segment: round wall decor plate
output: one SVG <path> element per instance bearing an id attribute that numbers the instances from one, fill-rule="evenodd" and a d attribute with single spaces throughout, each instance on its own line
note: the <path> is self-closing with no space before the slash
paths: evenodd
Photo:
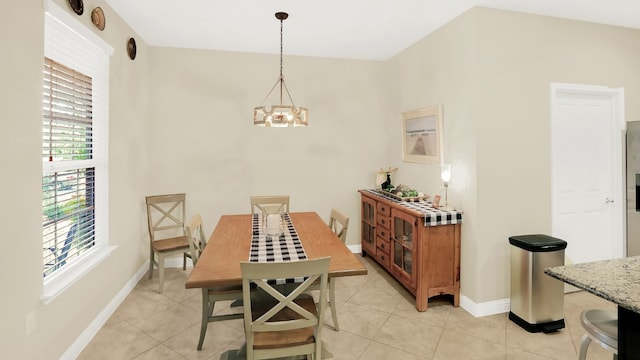
<path id="1" fill-rule="evenodd" d="M 84 10 L 84 5 L 83 0 L 68 0 L 70 5 L 74 12 L 78 15 L 82 15 Z"/>
<path id="2" fill-rule="evenodd" d="M 106 24 L 104 15 L 103 11 L 101 7 L 98 7 L 94 8 L 91 14 L 92 23 L 100 30 L 104 30 Z"/>
<path id="3" fill-rule="evenodd" d="M 137 50 L 136 45 L 135 39 L 133 37 L 129 39 L 127 45 L 127 52 L 131 60 L 133 60 L 135 59 Z"/>

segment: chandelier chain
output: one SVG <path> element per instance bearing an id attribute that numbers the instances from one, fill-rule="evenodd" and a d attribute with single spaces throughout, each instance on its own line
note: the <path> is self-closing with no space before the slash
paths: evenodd
<path id="1" fill-rule="evenodd" d="M 283 19 L 280 19 L 281 26 L 280 27 L 280 76 L 282 79 L 283 71 Z"/>

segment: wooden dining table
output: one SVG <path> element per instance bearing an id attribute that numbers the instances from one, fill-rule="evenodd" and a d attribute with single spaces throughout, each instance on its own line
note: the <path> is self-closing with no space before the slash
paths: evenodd
<path id="1" fill-rule="evenodd" d="M 248 261 L 252 236 L 252 214 L 243 214 L 241 215 L 223 215 L 216 226 L 201 256 L 189 276 L 185 288 L 204 288 L 242 284 L 240 265 L 240 261 Z M 339 277 L 361 275 L 367 275 L 367 269 L 359 259 L 346 247 L 318 214 L 314 212 L 294 212 L 289 215 L 302 243 L 308 259 L 314 259 L 329 256 L 331 257 L 329 272 L 329 277 Z"/>
<path id="2" fill-rule="evenodd" d="M 242 285 L 240 261 L 249 261 L 250 249 L 252 238 L 252 214 L 242 214 L 240 215 L 225 215 L 221 216 L 202 253 L 187 280 L 185 287 L 206 289 L 224 286 Z M 325 221 L 315 212 L 294 212 L 288 214 L 298 235 L 308 259 L 313 259 L 330 256 L 329 278 L 350 276 L 367 275 L 367 269 L 361 261 L 346 246 L 329 227 Z M 203 312 L 207 300 L 203 298 Z M 203 297 L 207 296 L 207 291 L 203 291 Z"/>

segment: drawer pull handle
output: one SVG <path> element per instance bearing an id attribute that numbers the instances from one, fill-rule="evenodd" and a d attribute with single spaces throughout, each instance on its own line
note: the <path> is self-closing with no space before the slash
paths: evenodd
<path id="1" fill-rule="evenodd" d="M 383 254 L 381 257 L 382 260 L 385 260 L 385 256 Z"/>
<path id="2" fill-rule="evenodd" d="M 384 231 L 381 231 L 381 236 L 383 237 L 387 236 L 386 235 Z"/>
<path id="3" fill-rule="evenodd" d="M 383 249 L 385 248 L 385 244 L 383 243 L 379 246 Z"/>
<path id="4" fill-rule="evenodd" d="M 383 218 L 381 221 L 381 224 L 385 225 L 383 224 L 385 224 L 385 220 Z"/>

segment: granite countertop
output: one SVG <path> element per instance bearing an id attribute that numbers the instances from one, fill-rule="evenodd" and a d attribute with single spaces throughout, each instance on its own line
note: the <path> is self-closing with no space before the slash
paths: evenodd
<path id="1" fill-rule="evenodd" d="M 603 298 L 631 311 L 640 313 L 640 256 L 626 258 L 561 266 L 545 269 L 546 274 Z"/>

